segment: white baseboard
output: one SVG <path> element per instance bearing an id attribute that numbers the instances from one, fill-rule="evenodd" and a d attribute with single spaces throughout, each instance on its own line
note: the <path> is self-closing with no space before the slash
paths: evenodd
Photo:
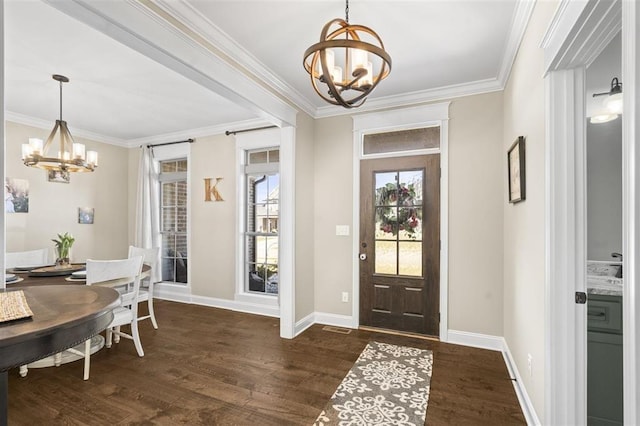
<path id="1" fill-rule="evenodd" d="M 353 317 L 351 316 L 335 314 L 319 312 L 315 312 L 315 316 L 314 323 L 334 326 L 348 328 L 358 328 L 353 323 Z"/>
<path id="2" fill-rule="evenodd" d="M 154 285 L 154 297 L 160 299 L 178 302 L 187 303 L 191 303 L 191 292 L 189 286 L 180 286 L 173 284 L 168 284 L 158 283 Z"/>
<path id="3" fill-rule="evenodd" d="M 503 337 L 455 330 L 448 330 L 447 334 L 447 343 L 456 344 L 466 346 L 474 347 L 496 351 L 502 351 L 504 347 L 504 341 Z"/>
<path id="4" fill-rule="evenodd" d="M 502 353 L 506 365 L 520 405 L 528 425 L 541 425 L 540 421 L 536 413 L 531 400 L 529 397 L 520 375 L 504 337 L 452 330 L 448 330 L 448 338 L 447 343 L 462 345 L 503 352 Z"/>
<path id="5" fill-rule="evenodd" d="M 298 336 L 300 334 L 315 323 L 315 312 L 312 312 L 300 320 L 296 322 L 294 329 L 294 337 Z"/>
<path id="6" fill-rule="evenodd" d="M 502 353 L 514 387 L 515 391 L 526 421 L 528 425 L 541 425 L 540 421 L 530 398 L 523 383 L 521 376 L 507 344 L 503 337 L 503 348 Z"/>
<path id="7" fill-rule="evenodd" d="M 190 294 L 190 289 L 186 287 L 165 285 L 157 284 L 154 289 L 155 297 L 159 299 L 184 303 L 202 305 L 235 311 L 272 317 L 280 317 L 279 306 L 268 306 L 261 304 L 242 301 L 231 300 L 202 296 L 195 296 Z"/>

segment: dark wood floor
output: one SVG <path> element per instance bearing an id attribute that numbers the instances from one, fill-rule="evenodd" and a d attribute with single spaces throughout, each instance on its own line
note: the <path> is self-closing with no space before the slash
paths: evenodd
<path id="1" fill-rule="evenodd" d="M 323 330 L 323 326 L 315 325 L 293 340 L 279 339 L 278 319 L 158 300 L 156 309 L 160 330 L 154 330 L 148 320 L 140 324 L 145 355 L 142 359 L 137 356 L 132 342 L 125 340 L 110 349 L 104 349 L 92 356 L 90 381 L 82 381 L 82 361 L 77 361 L 57 368 L 31 369 L 27 378 L 20 378 L 16 369 L 9 372 L 9 425 L 126 425 L 164 424 L 311 425 L 366 344 L 372 340 L 430 349 L 434 352 L 434 365 L 426 423 L 430 425 L 461 425 L 465 424 L 508 425 L 525 423 L 501 353 L 424 340 L 364 331 L 353 331 L 348 335 Z"/>

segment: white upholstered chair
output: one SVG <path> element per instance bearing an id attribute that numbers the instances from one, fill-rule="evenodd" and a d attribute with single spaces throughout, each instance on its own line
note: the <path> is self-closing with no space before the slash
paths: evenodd
<path id="1" fill-rule="evenodd" d="M 155 317 L 154 307 L 153 303 L 155 278 L 158 261 L 159 258 L 160 248 L 158 247 L 146 249 L 133 246 L 129 246 L 129 252 L 128 257 L 141 256 L 144 258 L 143 263 L 150 266 L 149 277 L 142 280 L 138 298 L 138 302 L 147 302 L 149 315 L 139 316 L 138 321 L 150 319 L 154 328 L 158 329 L 157 321 Z"/>
<path id="2" fill-rule="evenodd" d="M 109 260 L 101 261 L 87 259 L 86 264 L 86 285 L 94 285 L 109 281 L 117 281 L 122 286 L 120 292 L 120 306 L 114 309 L 114 318 L 106 330 L 106 348 L 111 347 L 113 335 L 118 337 L 114 340 L 119 342 L 119 337 L 124 337 L 133 340 L 137 352 L 140 357 L 144 356 L 137 325 L 137 300 L 140 284 L 140 276 L 143 258 L 139 255 L 128 259 L 118 260 Z M 90 340 L 86 340 L 84 353 L 71 349 L 67 350 L 84 357 L 84 380 L 88 380 L 90 365 Z M 127 324 L 131 325 L 131 334 L 127 334 L 121 331 L 120 327 Z"/>
<path id="3" fill-rule="evenodd" d="M 35 250 L 16 252 L 7 252 L 5 255 L 5 268 L 28 267 L 44 266 L 53 263 L 50 259 L 50 254 L 51 250 L 44 248 Z"/>

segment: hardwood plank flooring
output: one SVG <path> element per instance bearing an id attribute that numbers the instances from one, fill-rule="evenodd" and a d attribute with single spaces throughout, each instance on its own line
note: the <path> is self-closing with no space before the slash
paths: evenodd
<path id="1" fill-rule="evenodd" d="M 91 378 L 86 382 L 82 380 L 82 360 L 56 367 L 29 370 L 27 378 L 20 378 L 16 369 L 9 372 L 9 425 L 177 425 L 311 425 L 368 342 L 372 340 L 429 349 L 435 354 L 426 425 L 505 425 L 526 424 L 501 354 L 496 352 L 395 335 L 356 330 L 347 335 L 323 330 L 323 325 L 314 325 L 292 341 L 279 338 L 279 324 L 277 319 L 194 305 L 156 301 L 156 314 L 160 328 L 154 331 L 149 320 L 139 323 L 145 356 L 139 359 L 132 342 L 124 339 L 110 349 L 103 349 L 91 357 Z"/>

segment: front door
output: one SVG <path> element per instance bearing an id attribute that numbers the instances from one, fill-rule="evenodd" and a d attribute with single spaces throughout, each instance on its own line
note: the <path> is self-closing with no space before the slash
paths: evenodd
<path id="1" fill-rule="evenodd" d="M 360 178 L 360 325 L 435 336 L 439 335 L 440 237 L 440 154 L 361 160 Z"/>

